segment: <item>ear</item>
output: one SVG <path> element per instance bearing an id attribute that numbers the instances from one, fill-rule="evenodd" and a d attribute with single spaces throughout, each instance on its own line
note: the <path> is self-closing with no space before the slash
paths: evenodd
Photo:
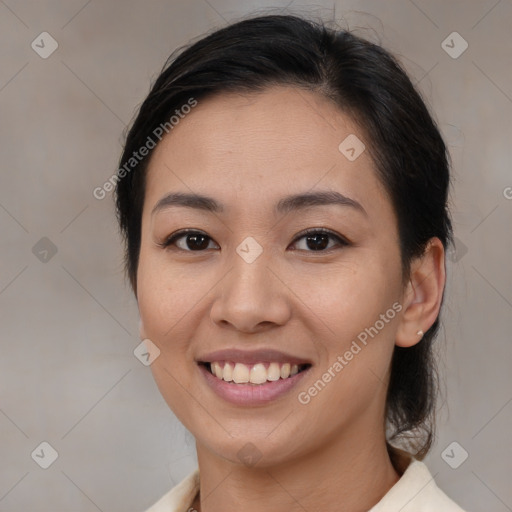
<path id="1" fill-rule="evenodd" d="M 411 347 L 420 341 L 424 334 L 432 325 L 438 317 L 444 290 L 446 277 L 445 262 L 445 252 L 443 244 L 438 237 L 430 239 L 423 254 L 411 263 L 410 277 L 404 292 L 402 317 L 396 335 L 395 345 L 402 347 Z"/>

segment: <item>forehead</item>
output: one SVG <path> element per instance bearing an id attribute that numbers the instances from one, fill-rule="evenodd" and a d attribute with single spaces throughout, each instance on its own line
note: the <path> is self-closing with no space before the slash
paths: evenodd
<path id="1" fill-rule="evenodd" d="M 214 196 L 227 205 L 240 200 L 248 208 L 247 199 L 262 205 L 268 200 L 274 201 L 286 194 L 305 192 L 317 188 L 336 190 L 372 208 L 390 209 L 389 201 L 376 175 L 368 149 L 369 142 L 356 122 L 343 112 L 330 100 L 313 91 L 281 86 L 250 94 L 222 93 L 202 101 L 172 129 L 155 148 L 148 167 L 145 204 L 152 208 L 164 193 L 177 190 Z"/>

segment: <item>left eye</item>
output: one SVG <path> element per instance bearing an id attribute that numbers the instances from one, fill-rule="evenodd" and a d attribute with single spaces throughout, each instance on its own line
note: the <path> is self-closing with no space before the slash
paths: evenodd
<path id="1" fill-rule="evenodd" d="M 293 244 L 297 244 L 297 241 L 304 239 L 307 249 L 301 248 L 298 250 L 305 250 L 309 252 L 313 251 L 318 252 L 324 252 L 333 248 L 333 246 L 329 246 L 329 242 L 333 240 L 340 246 L 345 246 L 349 245 L 348 241 L 336 234 L 328 230 L 322 229 L 318 230 L 309 230 L 296 238 Z"/>

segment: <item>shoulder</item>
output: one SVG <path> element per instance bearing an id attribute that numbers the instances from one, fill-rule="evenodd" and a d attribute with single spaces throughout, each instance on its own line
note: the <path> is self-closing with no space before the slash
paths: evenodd
<path id="1" fill-rule="evenodd" d="M 188 512 L 199 490 L 199 472 L 197 468 L 195 471 L 190 474 L 177 485 L 164 495 L 160 499 L 144 512 Z"/>
<path id="2" fill-rule="evenodd" d="M 444 493 L 437 485 L 433 477 L 425 464 L 419 460 L 412 459 L 400 479 L 370 511 L 373 512 L 465 512 Z"/>

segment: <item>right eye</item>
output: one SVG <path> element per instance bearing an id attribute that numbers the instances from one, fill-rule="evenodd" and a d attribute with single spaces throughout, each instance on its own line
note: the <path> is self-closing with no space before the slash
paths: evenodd
<path id="1" fill-rule="evenodd" d="M 164 248 L 168 248 L 174 245 L 180 250 L 188 252 L 201 252 L 209 248 L 209 242 L 214 242 L 207 234 L 194 230 L 180 230 L 166 238 L 162 244 L 159 244 Z"/>

